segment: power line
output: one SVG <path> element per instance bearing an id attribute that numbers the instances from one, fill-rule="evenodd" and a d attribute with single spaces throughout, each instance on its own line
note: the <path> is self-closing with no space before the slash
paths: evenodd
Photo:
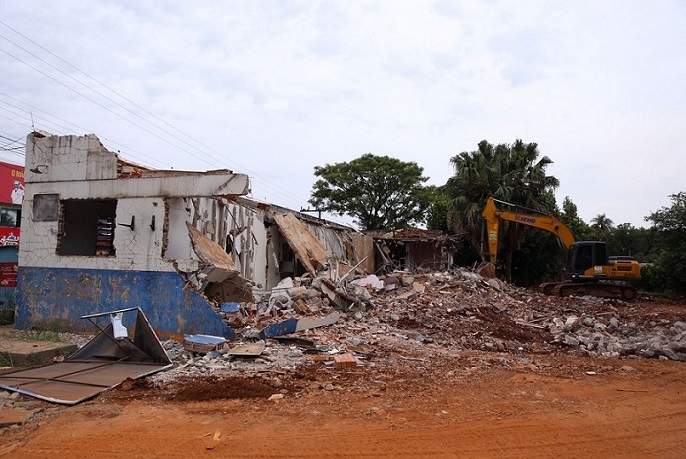
<path id="1" fill-rule="evenodd" d="M 261 176 L 248 168 L 230 159 L 224 157 L 220 153 L 177 128 L 143 107 L 135 102 L 124 96 L 57 55 L 4 22 L 0 21 L 4 26 L 65 64 L 99 85 L 115 94 L 129 103 L 151 116 L 208 150 L 218 155 L 221 161 L 228 161 L 239 167 L 246 172 L 262 179 Z M 186 142 L 151 122 L 139 116 L 139 115 L 80 81 L 72 77 L 61 70 L 3 36 L 3 38 L 33 56 L 86 87 L 128 111 L 143 120 L 199 151 L 200 149 Z M 273 190 L 282 195 L 300 200 L 301 198 L 291 194 L 279 186 L 274 187 L 270 186 L 265 180 L 266 187 Z"/>
<path id="2" fill-rule="evenodd" d="M 264 181 L 264 187 L 275 191 L 285 197 L 291 197 L 300 202 L 302 198 L 291 194 L 282 188 L 272 184 L 258 174 L 246 167 L 232 160 L 223 157 L 220 153 L 173 126 L 139 105 L 92 77 L 24 35 L 4 22 L 0 21 L 1 24 L 13 31 L 22 37 L 50 54 L 93 81 L 149 114 L 183 135 L 219 156 L 220 161 L 228 161 L 235 164 L 246 172 Z M 200 152 L 207 153 L 172 134 L 168 131 L 149 121 L 105 95 L 67 74 L 61 70 L 12 41 L 1 35 L 2 38 L 36 58 L 50 66 L 59 72 L 134 115 Z M 6 53 L 28 66 L 40 72 L 62 85 L 120 117 L 126 119 L 120 115 L 67 86 L 7 52 Z M 156 135 L 160 139 L 199 159 L 203 160 L 192 153 Z M 134 123 L 130 120 L 126 120 L 129 122 L 151 134 L 155 135 L 148 130 Z M 212 164 L 205 160 L 206 163 Z"/>
<path id="3" fill-rule="evenodd" d="M 9 143 L 14 143 L 19 141 L 23 139 L 23 136 L 13 140 L 14 139 L 12 139 L 1 134 L 0 133 L 0 138 L 2 138 L 11 142 Z"/>
<path id="4" fill-rule="evenodd" d="M 2 115 L 0 115 L 0 118 L 3 118 L 13 122 L 21 125 L 23 126 L 25 125 L 21 123 L 12 118 L 7 117 Z"/>
<path id="5" fill-rule="evenodd" d="M 171 142 L 146 128 L 126 118 L 87 96 L 72 88 L 28 63 L 8 52 L 4 50 L 0 49 L 4 53 L 33 69 L 75 93 L 83 97 L 126 121 L 143 130 L 186 153 L 199 159 L 204 161 L 208 164 L 213 164 L 202 158 Z M 265 185 L 266 188 L 274 189 L 275 188 Z M 221 163 L 218 163 L 219 168 L 223 166 Z M 290 196 L 294 197 L 296 196 L 292 195 Z M 173 136 L 177 138 L 179 137 Z"/>
<path id="6" fill-rule="evenodd" d="M 0 49 L 0 51 L 6 54 L 32 69 L 38 72 L 69 90 L 77 94 L 111 113 L 125 121 L 130 123 L 142 130 L 156 137 L 172 146 L 201 160 L 207 163 L 205 159 L 186 150 L 144 127 L 139 125 L 88 96 L 78 91 L 53 77 L 9 52 L 5 50 Z"/>
<path id="7" fill-rule="evenodd" d="M 219 156 L 221 161 L 228 161 L 237 165 L 253 176 L 258 183 L 262 182 L 264 188 L 271 189 L 288 200 L 295 199 L 300 205 L 302 198 L 288 192 L 282 188 L 274 185 L 256 173 L 234 161 L 223 157 L 220 153 L 168 123 L 144 108 L 79 69 L 0 20 L 0 23 L 80 73 L 123 99 L 186 137 Z M 18 57 L 4 50 L 0 50 L 6 54 L 68 89 L 111 113 L 180 150 L 205 162 L 211 164 L 206 158 L 200 157 L 168 140 L 112 110 L 108 107 L 69 86 Z M 156 124 L 146 119 L 109 97 L 68 74 L 7 38 L 0 35 L 0 37 L 69 78 L 147 123 L 164 132 L 188 146 L 202 153 L 207 153 L 196 146 L 189 143 Z M 216 161 L 218 158 L 209 157 Z M 117 142 L 107 139 L 113 143 Z"/>
<path id="8" fill-rule="evenodd" d="M 2 35 L 0 37 L 35 58 L 44 63 L 73 81 L 92 91 L 112 103 L 130 113 L 130 114 L 151 125 L 181 142 L 196 150 L 201 153 L 206 153 L 170 132 L 142 117 L 133 111 L 104 94 L 70 75 L 28 50 Z M 142 128 L 141 126 L 108 109 L 107 107 L 100 105 L 101 107 L 106 109 L 126 120 L 138 127 Z M 73 90 L 78 94 L 86 98 L 92 102 L 98 103 L 91 99 L 80 92 Z M 6 52 L 8 54 L 18 60 L 18 58 Z M 184 151 L 194 156 L 192 153 L 182 149 Z M 59 82 L 59 81 L 51 77 L 55 81 Z M 212 163 L 206 161 L 208 165 Z M 20 60 L 22 62 L 27 65 L 27 63 Z M 202 158 L 195 156 L 199 159 L 203 159 Z M 72 90 L 74 88 L 68 88 Z M 148 132 L 152 134 L 149 130 Z"/>
<path id="9" fill-rule="evenodd" d="M 82 132 L 88 133 L 93 131 L 80 126 L 58 117 L 50 113 L 33 106 L 14 97 L 0 91 L 0 94 L 17 102 L 24 105 L 34 111 L 42 113 L 72 126 L 73 127 L 69 127 L 48 119 L 39 117 L 39 119 L 43 119 L 49 123 L 63 129 L 63 132 L 57 131 L 57 133 L 76 133 L 78 130 Z M 132 155 L 123 154 L 125 156 L 130 156 L 137 162 L 145 164 L 156 164 L 159 166 L 166 167 L 160 162 L 151 156 L 119 143 L 108 139 L 110 143 L 117 145 L 121 148 L 134 152 L 143 157 L 148 158 L 149 162 L 145 160 L 141 160 Z M 28 113 L 28 111 L 22 108 L 4 101 L 3 103 Z"/>

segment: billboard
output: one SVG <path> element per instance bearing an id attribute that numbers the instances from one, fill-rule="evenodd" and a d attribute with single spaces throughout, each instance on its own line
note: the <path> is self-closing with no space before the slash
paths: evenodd
<path id="1" fill-rule="evenodd" d="M 24 168 L 23 166 L 2 162 L 0 162 L 0 204 L 10 204 L 21 205 L 24 197 Z"/>
<path id="2" fill-rule="evenodd" d="M 0 288 L 11 287 L 17 287 L 17 280 L 18 262 L 0 262 Z"/>
<path id="3" fill-rule="evenodd" d="M 12 228 L 4 227 L 0 226 L 0 246 L 18 246 L 20 237 L 20 228 Z"/>

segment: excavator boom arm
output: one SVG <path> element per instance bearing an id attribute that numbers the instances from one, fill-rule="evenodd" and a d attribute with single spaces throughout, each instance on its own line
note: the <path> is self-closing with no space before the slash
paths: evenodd
<path id="1" fill-rule="evenodd" d="M 490 261 L 494 266 L 497 261 L 499 221 L 502 220 L 511 221 L 548 231 L 556 236 L 561 244 L 567 249 L 576 242 L 572 232 L 568 226 L 558 219 L 551 215 L 540 215 L 498 210 L 493 198 L 489 197 L 485 208 L 482 214 L 486 222 Z"/>

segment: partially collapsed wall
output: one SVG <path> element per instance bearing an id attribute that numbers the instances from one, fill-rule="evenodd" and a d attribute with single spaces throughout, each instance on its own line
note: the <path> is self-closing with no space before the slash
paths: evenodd
<path id="1" fill-rule="evenodd" d="M 82 315 L 140 306 L 161 336 L 177 336 L 202 333 L 233 338 L 233 332 L 217 313 L 224 302 L 255 302 L 285 278 L 306 275 L 338 279 L 352 272 L 371 272 L 374 267 L 374 250 L 372 238 L 350 229 L 245 197 L 248 190 L 248 176 L 227 171 L 189 172 L 152 170 L 125 161 L 106 149 L 94 135 L 62 137 L 36 132 L 27 137 L 26 186 L 23 212 L 16 325 L 20 328 L 36 326 L 78 332 L 83 326 Z"/>
<path id="2" fill-rule="evenodd" d="M 33 133 L 27 136 L 25 201 L 23 205 L 16 324 L 20 329 L 35 326 L 66 330 L 80 330 L 83 326 L 80 316 L 100 311 L 141 307 L 162 336 L 201 332 L 226 335 L 233 333 L 217 316 L 203 296 L 189 286 L 164 253 L 170 244 L 169 231 L 178 224 L 169 220 L 167 200 L 213 196 L 232 196 L 248 193 L 248 177 L 225 170 L 205 172 L 153 171 L 121 161 L 116 154 L 106 150 L 94 135 L 64 137 Z"/>

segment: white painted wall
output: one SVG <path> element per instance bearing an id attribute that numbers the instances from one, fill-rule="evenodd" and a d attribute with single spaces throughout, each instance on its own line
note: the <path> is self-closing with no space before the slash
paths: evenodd
<path id="1" fill-rule="evenodd" d="M 192 221 L 192 209 L 191 205 L 188 201 L 181 198 L 166 199 L 166 203 L 169 209 L 168 233 L 169 231 L 168 243 L 166 251 L 163 255 L 166 259 L 180 260 L 197 259 L 193 251 L 189 234 L 186 225 L 186 221 Z"/>
<path id="2" fill-rule="evenodd" d="M 22 242 L 19 253 L 19 261 L 21 266 L 142 271 L 175 271 L 171 259 L 190 259 L 194 257 L 185 223 L 189 218 L 186 202 L 191 200 L 171 199 L 169 247 L 166 254 L 162 254 L 165 219 L 165 202 L 163 196 L 197 196 L 200 192 L 208 195 L 245 193 L 248 186 L 247 176 L 219 171 L 208 173 L 187 173 L 172 171 L 145 178 L 117 178 L 117 156 L 104 148 L 96 136 L 39 136 L 32 134 L 27 137 L 26 164 L 26 185 L 22 216 Z M 58 222 L 33 222 L 34 195 L 46 193 L 57 193 L 60 199 L 117 199 L 116 222 L 127 224 L 135 217 L 134 229 L 116 224 L 114 235 L 115 256 L 66 256 L 57 254 Z M 213 203 L 212 198 L 198 198 L 203 203 Z M 150 227 L 155 217 L 155 228 Z"/>
<path id="3" fill-rule="evenodd" d="M 220 198 L 207 197 L 190 199 L 166 199 L 169 210 L 169 242 L 164 256 L 168 259 L 182 260 L 184 266 L 191 266 L 188 261 L 198 259 L 192 249 L 191 243 L 185 223 L 195 221 L 195 225 L 204 235 L 226 249 L 226 234 L 232 234 L 233 244 L 230 254 L 242 276 L 258 285 L 258 290 L 266 290 L 279 282 L 278 272 L 270 276 L 266 275 L 269 261 L 267 238 L 267 230 L 264 224 L 265 210 L 251 208 Z"/>
<path id="4" fill-rule="evenodd" d="M 173 265 L 161 258 L 162 236 L 162 224 L 164 220 L 164 205 L 162 199 L 152 198 L 121 199 L 117 201 L 116 221 L 129 224 L 132 215 L 136 215 L 134 231 L 127 227 L 116 225 L 114 233 L 114 245 L 117 255 L 113 257 L 89 256 L 66 256 L 57 254 L 58 230 L 58 222 L 33 222 L 33 201 L 32 196 L 25 200 L 22 218 L 22 239 L 19 251 L 19 266 L 119 270 L 158 271 L 175 272 Z M 154 214 L 156 221 L 156 227 L 154 231 L 149 227 Z"/>
<path id="5" fill-rule="evenodd" d="M 110 269 L 153 271 L 174 271 L 173 267 L 169 262 L 162 259 L 163 227 L 165 216 L 164 201 L 160 198 L 135 198 L 133 199 L 120 199 L 117 204 L 116 221 L 129 224 L 132 216 L 135 216 L 135 226 L 133 231 L 128 227 L 117 225 L 115 231 L 114 245 L 116 252 L 116 261 Z M 155 230 L 151 228 L 153 215 L 155 219 Z"/>
<path id="6" fill-rule="evenodd" d="M 52 136 L 38 137 L 34 134 L 28 134 L 26 141 L 26 157 L 25 182 L 49 182 L 117 179 L 117 159 L 114 153 L 110 152 L 104 147 L 96 136 L 92 134 L 84 136 Z M 30 170 L 36 168 L 43 173 L 35 173 Z"/>
<path id="7" fill-rule="evenodd" d="M 226 248 L 226 234 L 233 234 L 232 257 L 242 276 L 253 282 L 257 293 L 267 292 L 281 280 L 276 261 L 281 242 L 278 231 L 264 225 L 269 205 L 255 201 L 230 201 L 219 196 L 244 194 L 248 187 L 248 176 L 218 171 L 204 174 L 171 172 L 144 178 L 117 178 L 117 156 L 106 150 L 95 135 L 36 137 L 30 134 L 27 138 L 26 167 L 26 186 L 22 217 L 22 240 L 19 253 L 20 266 L 142 271 L 175 272 L 173 262 L 177 261 L 180 268 L 192 269 L 199 259 L 193 250 L 185 222 L 191 222 L 209 238 Z M 115 227 L 114 244 L 116 253 L 113 257 L 57 255 L 58 222 L 33 222 L 34 194 L 57 193 L 61 199 L 117 199 L 116 222 L 128 224 L 135 215 L 135 229 L 119 225 Z M 345 248 L 337 232 L 317 225 L 307 225 L 325 244 L 334 259 L 345 255 Z M 163 254 L 165 217 L 168 230 L 167 244 Z M 150 227 L 154 216 L 155 228 Z M 31 168 L 42 173 L 31 172 Z"/>

